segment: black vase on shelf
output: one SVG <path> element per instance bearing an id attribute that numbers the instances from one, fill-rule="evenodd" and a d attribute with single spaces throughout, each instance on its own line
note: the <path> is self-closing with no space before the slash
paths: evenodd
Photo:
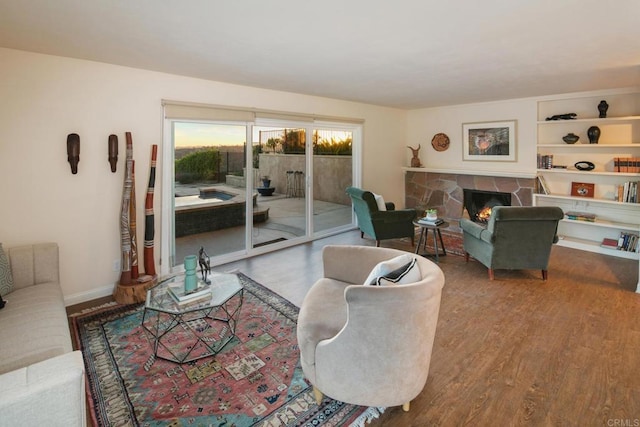
<path id="1" fill-rule="evenodd" d="M 592 126 L 588 129 L 587 134 L 590 144 L 597 144 L 601 133 L 600 128 L 596 126 Z"/>
<path id="2" fill-rule="evenodd" d="M 599 118 L 606 118 L 607 114 L 607 111 L 609 107 L 608 103 L 604 100 L 601 100 L 597 107 L 599 112 Z"/>

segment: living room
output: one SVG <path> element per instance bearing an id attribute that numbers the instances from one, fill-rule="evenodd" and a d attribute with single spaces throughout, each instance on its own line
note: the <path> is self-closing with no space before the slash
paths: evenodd
<path id="1" fill-rule="evenodd" d="M 496 92 L 496 98 L 467 97 L 451 99 L 438 105 L 395 106 L 343 99 L 319 93 L 306 94 L 209 79 L 197 74 L 192 75 L 146 67 L 144 50 L 135 51 L 140 61 L 133 63 L 75 58 L 62 48 L 47 51 L 35 45 L 12 44 L 10 37 L 3 35 L 0 50 L 3 104 L 0 110 L 0 168 L 4 182 L 2 194 L 4 201 L 0 237 L 4 247 L 46 241 L 57 242 L 60 249 L 60 275 L 65 304 L 70 306 L 110 295 L 120 275 L 112 263 L 121 256 L 119 225 L 124 167 L 121 159 L 116 173 L 110 172 L 107 156 L 107 136 L 114 133 L 124 140 L 124 132 L 132 132 L 139 190 L 144 188 L 149 162 L 148 156 L 152 143 L 162 145 L 164 138 L 162 100 L 172 100 L 205 105 L 255 109 L 362 120 L 364 134 L 361 164 L 361 184 L 400 206 L 405 206 L 405 179 L 411 156 L 407 146 L 421 146 L 420 158 L 425 168 L 490 174 L 535 175 L 536 167 L 538 102 L 551 99 L 590 96 L 603 98 L 638 90 L 638 59 L 629 55 L 617 32 L 607 26 L 605 30 L 594 29 L 590 40 L 604 50 L 620 45 L 620 61 L 599 65 L 596 75 L 600 79 L 583 77 L 565 56 L 567 48 L 557 49 L 554 57 L 557 62 L 568 61 L 563 71 L 573 79 L 573 83 L 558 87 L 559 75 L 543 73 L 555 63 L 539 63 L 535 71 L 542 76 L 528 94 L 500 90 L 505 81 L 473 80 L 471 84 Z M 462 159 L 463 123 L 500 122 L 505 120 L 516 121 L 517 158 L 511 162 L 470 162 Z M 81 146 L 78 174 L 72 174 L 67 161 L 66 140 L 69 133 L 80 134 Z M 155 197 L 156 247 L 163 244 L 167 210 L 161 197 Z M 452 144 L 446 151 L 436 151 L 430 143 L 436 133 L 447 134 Z M 637 16 L 637 5 L 626 1 L 614 18 Z M 157 266 L 162 273 L 169 273 L 169 268 L 160 258 L 157 250 Z M 392 91 L 393 82 L 379 82 L 381 92 Z M 157 180 L 155 194 L 162 194 L 165 183 Z M 595 3 L 589 3 L 599 15 L 606 13 Z M 629 30 L 629 40 L 638 40 L 636 33 Z M 166 166 L 158 162 L 158 177 Z M 556 39 L 557 46 L 569 43 L 564 39 Z M 187 62 L 188 58 L 177 57 L 175 62 Z M 586 7 L 574 2 L 573 8 Z M 417 48 L 412 55 L 422 55 Z M 626 414 L 635 419 L 640 414 Z"/>

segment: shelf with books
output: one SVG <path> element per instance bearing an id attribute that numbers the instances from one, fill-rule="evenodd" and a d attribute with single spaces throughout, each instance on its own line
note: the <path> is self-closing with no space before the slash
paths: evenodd
<path id="1" fill-rule="evenodd" d="M 640 260 L 640 254 L 633 252 L 619 251 L 621 250 L 606 248 L 601 246 L 602 240 L 590 240 L 569 236 L 559 235 L 559 239 L 557 243 L 560 246 L 569 247 L 577 249 L 609 255 L 632 260 Z"/>
<path id="2" fill-rule="evenodd" d="M 633 177 L 640 178 L 640 173 L 624 172 L 600 171 L 596 169 L 589 171 L 581 171 L 576 169 L 568 168 L 550 168 L 548 169 L 537 169 L 538 174 L 556 173 L 569 174 L 591 175 L 602 176 Z"/>
<path id="3" fill-rule="evenodd" d="M 618 222 L 601 219 L 596 218 L 596 221 L 585 221 L 578 219 L 572 219 L 566 218 L 561 220 L 561 222 L 574 224 L 578 224 L 587 226 L 607 228 L 617 230 L 623 230 L 634 231 L 639 229 L 639 226 L 637 224 L 625 223 Z"/>
<path id="4" fill-rule="evenodd" d="M 621 233 L 640 233 L 640 203 L 634 203 L 633 190 L 636 182 L 640 182 L 640 173 L 635 169 L 640 153 L 640 87 L 545 98 L 538 100 L 536 145 L 538 186 L 540 194 L 533 194 L 533 204 L 539 206 L 558 206 L 566 213 L 570 211 L 584 212 L 595 215 L 594 222 L 565 218 L 558 223 L 559 245 L 640 261 L 638 254 L 602 246 L 604 239 L 618 239 Z M 600 130 L 597 143 L 590 143 L 589 130 L 592 126 Z M 578 135 L 578 141 L 572 144 L 565 143 L 563 138 L 569 134 Z M 545 120 L 557 116 L 573 118 L 568 120 Z M 603 112 L 602 101 L 609 105 L 604 112 L 605 117 L 599 117 Z M 577 165 L 593 170 L 578 170 Z M 640 280 L 636 290 L 640 293 Z M 589 191 L 580 192 L 583 187 Z"/>
<path id="5" fill-rule="evenodd" d="M 556 194 L 534 194 L 534 197 L 539 198 L 544 198 L 564 200 L 583 201 L 585 200 L 585 198 L 568 195 Z M 640 211 L 640 203 L 631 203 L 608 199 L 598 198 L 591 198 L 590 201 L 597 203 L 617 205 L 626 205 L 637 206 Z"/>

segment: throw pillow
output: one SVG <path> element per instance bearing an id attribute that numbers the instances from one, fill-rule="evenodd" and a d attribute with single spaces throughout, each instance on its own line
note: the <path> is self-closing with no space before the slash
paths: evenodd
<path id="1" fill-rule="evenodd" d="M 11 272 L 8 258 L 2 247 L 2 245 L 0 242 L 0 295 L 6 295 L 13 290 L 13 280 Z"/>
<path id="2" fill-rule="evenodd" d="M 384 200 L 382 196 L 377 194 L 373 193 L 379 211 L 386 211 L 386 205 Z"/>
<path id="3" fill-rule="evenodd" d="M 413 283 L 421 280 L 421 275 L 415 257 L 409 254 L 405 254 L 379 263 L 374 267 L 364 283 L 364 285 L 370 285 L 403 284 Z"/>
<path id="4" fill-rule="evenodd" d="M 371 285 L 381 286 L 395 284 L 403 284 L 412 283 L 416 281 L 411 278 L 412 272 L 418 268 L 414 268 L 416 263 L 415 257 L 412 261 L 391 272 L 377 278 Z"/>

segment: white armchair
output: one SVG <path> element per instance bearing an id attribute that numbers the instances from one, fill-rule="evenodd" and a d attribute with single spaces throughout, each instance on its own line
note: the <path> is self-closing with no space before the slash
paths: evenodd
<path id="1" fill-rule="evenodd" d="M 357 405 L 382 407 L 402 405 L 405 410 L 409 410 L 409 402 L 419 394 L 426 385 L 445 275 L 435 263 L 416 255 L 421 280 L 411 284 L 380 286 L 362 286 L 375 264 L 408 253 L 392 249 L 356 246 L 326 246 L 323 251 L 324 277 L 316 282 L 305 297 L 299 313 L 297 333 L 303 372 L 313 386 L 318 402 L 324 393 L 334 399 Z"/>

